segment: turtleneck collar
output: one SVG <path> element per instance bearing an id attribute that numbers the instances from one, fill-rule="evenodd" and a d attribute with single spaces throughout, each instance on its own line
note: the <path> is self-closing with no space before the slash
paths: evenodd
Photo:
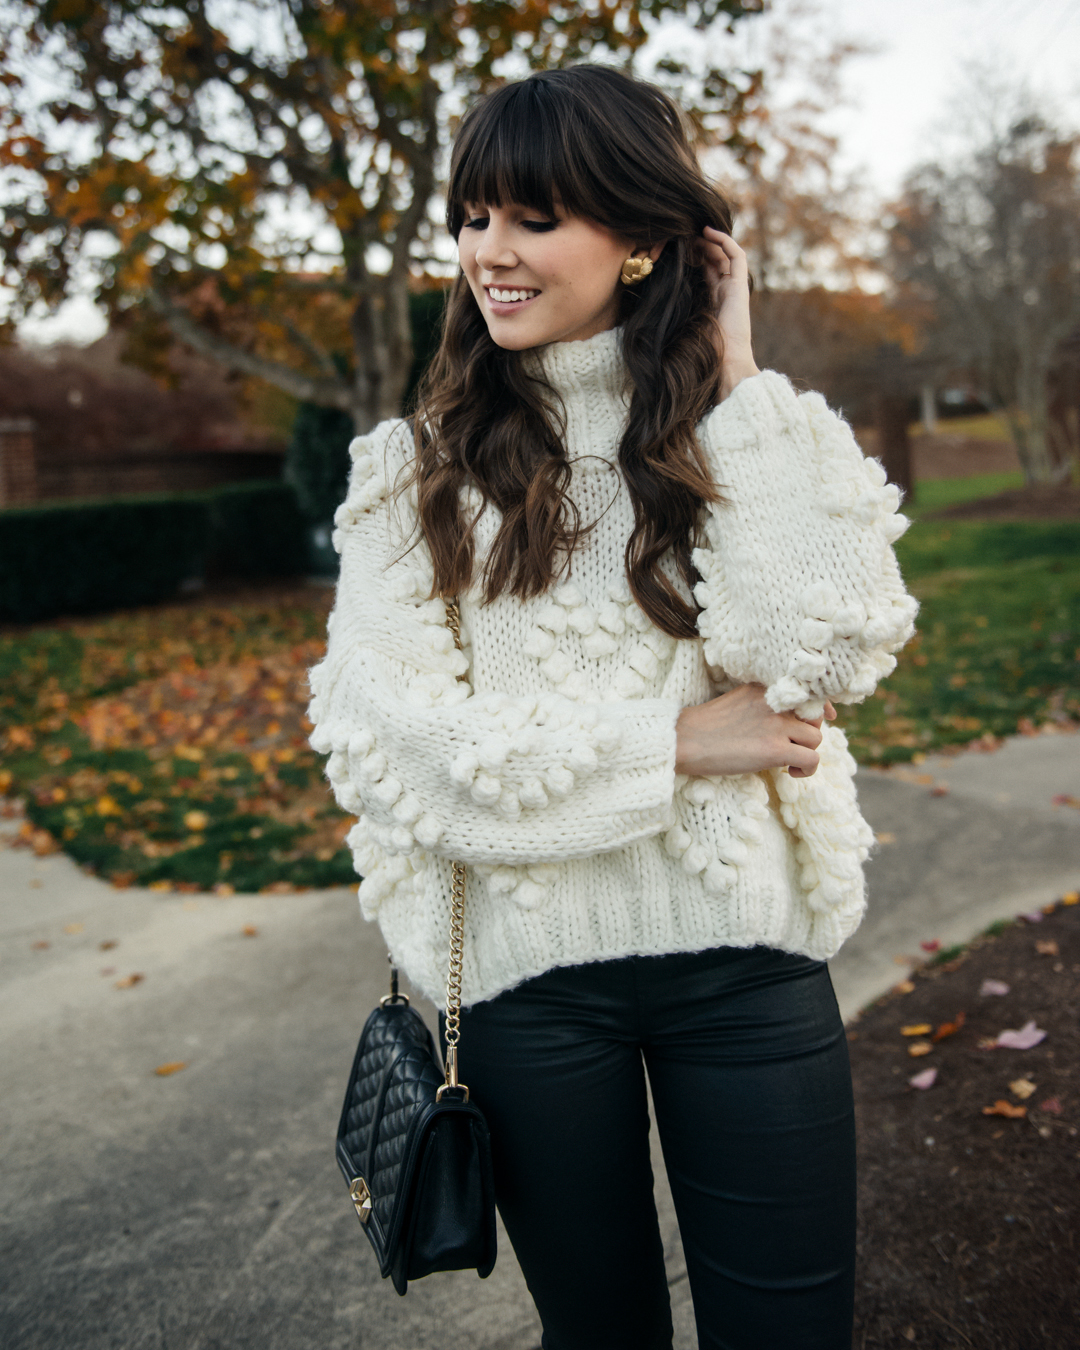
<path id="1" fill-rule="evenodd" d="M 598 397 L 618 400 L 625 396 L 627 374 L 621 348 L 621 330 L 617 328 L 601 332 L 588 339 L 553 343 L 526 353 L 526 369 L 541 374 L 565 400 L 590 399 Z"/>

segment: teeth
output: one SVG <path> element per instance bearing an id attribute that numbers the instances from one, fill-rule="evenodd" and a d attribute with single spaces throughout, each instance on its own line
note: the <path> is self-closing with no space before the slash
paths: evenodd
<path id="1" fill-rule="evenodd" d="M 488 293 L 494 301 L 506 303 L 524 300 L 540 293 L 536 290 L 497 290 L 490 287 Z"/>

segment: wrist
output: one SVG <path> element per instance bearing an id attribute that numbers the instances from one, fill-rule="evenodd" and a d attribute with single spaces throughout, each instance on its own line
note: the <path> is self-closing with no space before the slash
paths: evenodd
<path id="1" fill-rule="evenodd" d="M 747 357 L 726 362 L 722 364 L 720 397 L 722 401 L 728 397 L 742 380 L 758 375 L 760 371 L 752 357 Z"/>

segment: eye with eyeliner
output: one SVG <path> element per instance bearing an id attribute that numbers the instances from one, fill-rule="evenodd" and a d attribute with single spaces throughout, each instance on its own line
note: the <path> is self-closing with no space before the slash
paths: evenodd
<path id="1" fill-rule="evenodd" d="M 558 221 L 532 220 L 523 220 L 518 223 L 524 228 L 535 233 L 543 233 L 552 231 L 557 227 Z M 489 217 L 485 216 L 475 216 L 464 221 L 463 228 L 468 229 L 483 230 L 488 225 Z"/>

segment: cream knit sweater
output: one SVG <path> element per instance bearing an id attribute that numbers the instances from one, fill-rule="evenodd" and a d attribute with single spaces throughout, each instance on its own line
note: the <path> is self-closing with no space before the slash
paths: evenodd
<path id="1" fill-rule="evenodd" d="M 630 596 L 623 564 L 633 509 L 616 460 L 626 406 L 618 330 L 532 354 L 565 402 L 572 492 L 583 522 L 600 521 L 572 557 L 570 578 L 528 603 L 505 595 L 485 607 L 476 588 L 461 596 L 463 655 L 454 647 L 441 600 L 426 600 L 433 574 L 424 542 L 399 559 L 415 518 L 415 495 L 393 498 L 393 483 L 413 450 L 405 424 L 388 421 L 354 443 L 350 490 L 335 519 L 341 570 L 325 660 L 311 671 L 313 747 L 330 754 L 327 769 L 338 803 L 359 818 L 350 835 L 364 917 L 378 920 L 395 959 L 424 993 L 439 1001 L 447 964 L 452 859 L 469 864 L 463 1003 L 480 1001 L 552 967 L 614 957 L 764 944 L 826 960 L 857 927 L 865 906 L 862 870 L 873 836 L 857 810 L 851 758 L 840 730 L 826 726 L 817 774 L 797 780 L 784 771 L 710 778 L 675 775 L 676 720 L 680 710 L 746 682 L 762 683 L 772 708 L 817 717 L 825 701 L 860 702 L 896 664 L 892 655 L 912 634 L 916 604 L 904 591 L 891 546 L 907 524 L 880 466 L 862 455 L 847 426 L 816 393 L 797 396 L 784 378 L 769 371 L 746 380 L 700 424 L 699 435 L 726 503 L 708 509 L 695 559 L 701 640 L 676 641 L 656 629 Z M 494 507 L 477 526 L 480 559 L 496 531 Z"/>

